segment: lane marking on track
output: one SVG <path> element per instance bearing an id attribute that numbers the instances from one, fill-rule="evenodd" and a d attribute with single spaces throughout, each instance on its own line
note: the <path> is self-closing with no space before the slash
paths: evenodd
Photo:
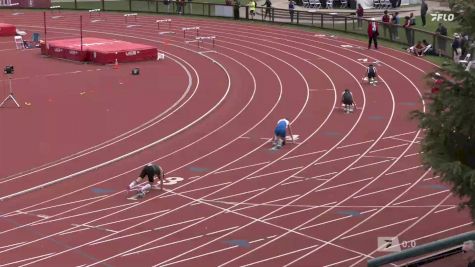
<path id="1" fill-rule="evenodd" d="M 408 144 L 399 144 L 401 145 L 397 145 L 383 148 L 370 151 L 369 153 L 373 153 L 386 150 L 393 149 L 395 148 L 408 146 Z"/>
<path id="2" fill-rule="evenodd" d="M 312 192 L 318 192 L 323 191 L 340 187 L 357 183 L 363 182 L 365 181 L 374 179 L 374 177 L 368 177 L 370 178 L 366 178 L 350 182 L 337 185 L 323 188 L 318 189 Z"/>
<path id="3" fill-rule="evenodd" d="M 311 153 L 300 154 L 298 155 L 285 157 L 280 160 L 285 160 L 292 159 L 305 156 L 316 154 L 323 153 L 327 151 L 328 150 L 319 150 L 321 151 L 309 152 Z"/>
<path id="4" fill-rule="evenodd" d="M 255 192 L 265 190 L 263 189 L 267 189 L 265 187 L 263 188 L 261 188 L 253 190 L 248 191 L 235 194 L 222 197 L 213 199 L 210 200 L 212 201 L 216 201 L 224 199 L 229 198 L 236 196 L 243 195 Z"/>
<path id="5" fill-rule="evenodd" d="M 151 230 L 142 231 L 129 234 L 108 239 L 104 239 L 99 241 L 90 243 L 89 246 L 92 246 L 108 242 L 110 242 L 121 239 L 142 234 L 167 228 L 192 222 L 202 219 L 206 217 L 201 217 L 193 219 L 167 225 L 155 228 Z"/>
<path id="6" fill-rule="evenodd" d="M 320 175 L 309 177 L 302 177 L 298 176 L 294 176 L 292 177 L 298 179 L 311 180 L 319 180 L 326 181 L 329 179 L 324 179 L 320 178 L 323 177 L 333 175 L 337 173 L 338 172 L 330 172 L 332 173 L 328 173 Z"/>
<path id="7" fill-rule="evenodd" d="M 423 153 L 421 152 L 418 152 L 410 154 L 404 156 L 404 158 L 413 156 L 418 155 Z"/>
<path id="8" fill-rule="evenodd" d="M 322 204 L 324 205 L 315 206 L 311 207 L 296 211 L 282 214 L 280 215 L 275 216 L 264 219 L 264 221 L 267 221 L 275 219 L 298 213 L 319 208 L 330 208 L 331 206 L 332 205 L 338 203 L 336 202 L 330 202 L 332 203 Z"/>
<path id="9" fill-rule="evenodd" d="M 407 200 L 395 203 L 393 203 L 393 205 L 397 205 L 420 199 L 433 196 L 435 195 L 444 193 L 450 191 L 448 188 L 447 190 L 445 190 L 438 192 L 429 194 Z"/>
<path id="10" fill-rule="evenodd" d="M 113 230 L 97 226 L 93 226 L 85 224 L 71 224 L 72 226 L 79 227 L 85 227 L 90 229 L 94 229 L 101 230 L 114 233 L 117 233 L 118 231 Z"/>
<path id="11" fill-rule="evenodd" d="M 258 166 L 266 164 L 267 164 L 271 161 L 267 161 L 265 162 L 264 162 L 253 164 L 248 165 L 234 168 L 230 169 L 223 170 L 215 172 L 213 173 L 218 174 L 226 172 L 238 170 L 242 169 L 247 168 Z"/>
<path id="12" fill-rule="evenodd" d="M 412 142 L 408 140 L 403 139 L 394 137 L 390 137 L 389 139 L 391 139 L 401 141 L 408 143 L 412 143 Z M 420 143 L 420 141 L 414 141 L 413 143 Z"/>
<path id="13" fill-rule="evenodd" d="M 283 186 L 295 183 L 302 182 L 305 180 L 293 180 L 295 181 L 285 182 L 287 183 L 282 183 L 281 186 Z"/>
<path id="14" fill-rule="evenodd" d="M 253 262 L 242 265 L 242 267 L 245 267 L 254 265 L 258 264 L 271 260 L 294 254 L 299 252 L 304 251 L 318 247 L 320 244 L 316 245 L 313 245 L 308 247 L 302 248 L 289 252 L 275 256 L 263 259 Z M 165 264 L 164 266 L 166 266 Z"/>
<path id="15" fill-rule="evenodd" d="M 9 244 L 11 245 L 0 246 L 0 249 L 6 248 L 18 245 L 24 244 L 26 242 L 18 242 L 20 243 Z"/>
<path id="16" fill-rule="evenodd" d="M 332 162 L 341 160 L 357 157 L 361 155 L 359 154 L 354 154 L 356 155 L 352 155 L 344 157 L 334 159 L 325 161 L 318 162 L 314 164 L 314 166 L 318 165 Z"/>
<path id="17" fill-rule="evenodd" d="M 248 177 L 245 179 L 249 180 L 258 178 L 262 177 L 276 174 L 281 173 L 287 172 L 303 168 L 303 166 L 298 166 L 300 167 L 296 167 L 282 170 L 274 172 L 264 174 L 253 176 Z"/>
<path id="18" fill-rule="evenodd" d="M 441 176 L 435 176 L 433 177 L 427 178 L 422 181 L 429 181 L 430 180 L 439 178 Z"/>
<path id="19" fill-rule="evenodd" d="M 354 199 L 363 197 L 376 194 L 379 193 L 391 190 L 403 187 L 410 185 L 411 185 L 411 183 L 408 183 L 404 184 L 396 186 L 386 188 L 381 190 L 375 191 L 372 192 L 359 195 L 353 197 Z"/>
<path id="20" fill-rule="evenodd" d="M 49 256 L 50 255 L 54 254 L 57 252 L 54 252 L 50 253 L 37 256 L 24 259 L 8 263 L 4 264 L 1 264 L 0 267 L 11 265 L 14 265 L 19 263 L 23 263 L 30 260 L 33 260 Z"/>
<path id="21" fill-rule="evenodd" d="M 225 182 L 227 183 L 223 183 L 209 186 L 193 189 L 181 192 L 179 193 L 183 194 L 186 193 L 199 191 L 215 187 L 218 187 L 232 183 L 233 182 Z M 164 198 L 176 196 L 175 194 L 166 194 L 168 195 L 159 196 L 159 198 Z"/>
<path id="22" fill-rule="evenodd" d="M 348 147 L 355 146 L 363 144 L 370 143 L 376 141 L 373 139 L 369 140 L 356 143 L 345 145 L 337 147 L 337 149 L 347 148 Z"/>
<path id="23" fill-rule="evenodd" d="M 391 161 L 394 159 L 386 159 L 388 160 L 384 160 L 371 163 L 363 165 L 353 167 L 348 170 L 353 170 L 366 167 L 375 165 Z"/>
<path id="24" fill-rule="evenodd" d="M 409 219 L 408 219 L 393 223 L 374 228 L 372 228 L 369 230 L 364 231 L 360 232 L 350 235 L 344 236 L 340 238 L 342 240 L 350 238 L 356 236 L 361 235 L 366 233 L 375 231 L 381 229 L 404 223 L 415 220 L 420 217 L 414 217 Z"/>
<path id="25" fill-rule="evenodd" d="M 361 256 L 357 256 L 350 258 L 337 262 L 330 264 L 322 266 L 324 267 L 339 266 L 341 265 L 339 264 L 346 262 L 354 260 L 363 257 Z"/>
<path id="26" fill-rule="evenodd" d="M 420 165 L 416 166 L 404 169 L 391 172 L 385 174 L 385 175 L 389 175 L 393 174 L 407 171 L 419 168 L 424 167 L 423 165 Z"/>
<path id="27" fill-rule="evenodd" d="M 402 133 L 389 136 L 385 137 L 384 137 L 381 139 L 386 139 L 400 136 L 405 135 L 417 133 L 417 131 L 409 131 L 411 132 L 406 132 Z"/>
<path id="28" fill-rule="evenodd" d="M 453 209 L 458 208 L 454 206 L 455 207 L 450 207 L 433 212 L 436 214 L 439 213 Z"/>
<path id="29" fill-rule="evenodd" d="M 322 222 L 315 224 L 310 225 L 300 228 L 299 229 L 299 230 L 303 230 L 319 226 L 338 221 L 351 218 L 355 218 L 353 217 L 355 216 L 350 215 L 346 216 L 330 220 Z M 369 210 L 361 212 L 359 213 L 362 214 L 372 212 L 378 209 L 372 209 L 370 210 Z"/>
<path id="30" fill-rule="evenodd" d="M 53 205 L 42 208 L 35 209 L 23 211 L 20 211 L 26 213 L 39 211 L 48 209 L 60 207 L 72 204 L 74 204 L 87 201 L 90 200 L 100 199 L 105 197 L 104 195 L 100 195 L 100 196 L 93 197 L 69 202 L 61 204 Z M 8 216 L 4 216 L 4 217 L 8 217 L 11 215 L 6 215 Z"/>
<path id="31" fill-rule="evenodd" d="M 265 202 L 261 204 L 249 204 L 250 206 L 238 208 L 237 209 L 233 209 L 230 211 L 235 212 L 242 210 L 254 207 L 267 206 L 269 206 L 269 204 L 277 202 L 284 200 L 292 199 L 298 197 L 299 195 L 298 193 L 297 195 L 289 196 L 290 197 L 285 197 L 278 199 L 277 199 L 270 201 Z M 236 203 L 232 205 L 236 205 L 239 203 Z M 238 207 L 237 205 L 236 207 Z"/>

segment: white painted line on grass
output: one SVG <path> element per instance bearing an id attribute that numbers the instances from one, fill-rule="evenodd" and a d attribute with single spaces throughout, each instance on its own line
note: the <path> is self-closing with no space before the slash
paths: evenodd
<path id="1" fill-rule="evenodd" d="M 383 192 L 390 190 L 396 189 L 401 187 L 405 187 L 406 186 L 411 185 L 411 183 L 407 183 L 405 184 L 400 185 L 392 187 L 391 187 L 376 191 L 364 194 L 363 194 L 356 196 L 353 197 L 354 199 L 359 198 L 366 196 L 375 194 Z"/>

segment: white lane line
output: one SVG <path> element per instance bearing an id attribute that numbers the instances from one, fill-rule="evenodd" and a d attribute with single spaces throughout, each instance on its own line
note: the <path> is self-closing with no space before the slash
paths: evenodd
<path id="1" fill-rule="evenodd" d="M 307 247 L 296 250 L 282 254 L 272 257 L 267 258 L 257 261 L 242 265 L 241 267 L 245 267 L 254 265 L 258 264 L 271 260 L 283 257 L 289 255 L 297 253 L 303 251 L 315 248 L 321 245 L 313 245 L 308 247 Z"/>
<path id="2" fill-rule="evenodd" d="M 15 264 L 21 263 L 27 261 L 36 259 L 46 257 L 55 253 L 56 252 L 52 252 L 52 253 L 45 254 L 37 256 L 24 259 L 13 262 L 2 264 L 1 263 L 0 267 L 12 265 L 17 265 Z"/>
<path id="3" fill-rule="evenodd" d="M 240 226 L 235 226 L 233 227 L 232 227 L 216 231 L 204 234 L 207 235 L 205 236 L 216 234 L 222 232 L 231 230 L 236 228 Z"/>
<path id="4" fill-rule="evenodd" d="M 350 216 L 346 216 L 339 218 L 327 221 L 322 222 L 317 224 L 315 224 L 300 228 L 300 230 L 302 230 L 318 226 L 326 224 L 337 221 L 353 217 L 354 216 L 348 215 Z M 378 209 L 373 209 L 369 210 L 360 212 L 360 214 L 364 214 L 376 211 Z M 339 205 L 338 207 L 340 207 Z"/>
<path id="5" fill-rule="evenodd" d="M 6 248 L 17 245 L 23 244 L 26 242 L 18 242 L 20 243 L 9 244 L 11 245 L 0 246 L 0 249 Z"/>
<path id="6" fill-rule="evenodd" d="M 252 176 L 245 179 L 253 179 L 260 178 L 260 177 L 272 175 L 280 173 L 288 172 L 293 170 L 300 169 L 303 167 L 301 166 L 297 167 L 296 167 L 288 169 L 278 171 L 269 173 L 262 174 L 260 175 Z"/>
<path id="7" fill-rule="evenodd" d="M 218 198 L 212 199 L 212 201 L 215 201 L 229 198 L 237 196 L 251 193 L 264 190 L 265 189 L 267 188 L 261 188 L 253 190 L 240 193 L 226 196 Z"/>
<path id="8" fill-rule="evenodd" d="M 119 206 L 114 206 L 102 209 L 96 210 L 91 211 L 77 214 L 69 216 L 61 217 L 55 219 L 47 220 L 31 223 L 30 226 L 35 226 L 39 225 L 53 222 L 67 219 L 81 216 L 91 214 L 100 212 L 113 209 L 130 206 L 136 204 L 134 203 L 126 203 L 128 204 L 117 205 Z"/>
<path id="9" fill-rule="evenodd" d="M 365 155 L 364 158 L 377 158 L 392 159 L 396 159 L 397 157 L 380 156 L 377 156 Z"/>
<path id="10" fill-rule="evenodd" d="M 389 227 L 400 224 L 415 220 L 420 217 L 415 217 L 408 219 L 394 223 L 385 225 L 380 227 L 372 228 L 372 229 L 357 233 L 350 235 L 345 236 L 340 238 L 341 240 L 356 236 L 370 232 L 372 232 L 381 229 Z"/>
<path id="11" fill-rule="evenodd" d="M 121 255 L 121 257 L 142 253 L 147 251 L 154 250 L 154 249 L 166 246 L 168 246 L 176 244 L 181 243 L 195 239 L 203 237 L 203 235 L 199 235 L 197 236 L 196 236 L 180 240 L 164 244 L 152 247 L 146 248 L 142 248 L 142 249 L 137 251 L 124 254 Z"/>
<path id="12" fill-rule="evenodd" d="M 318 226 L 323 225 L 334 222 L 350 218 L 354 217 L 351 215 L 346 215 L 348 216 L 341 217 L 339 218 L 326 221 L 325 221 L 321 223 L 311 225 L 300 228 L 299 229 L 299 230 L 303 230 L 314 227 Z"/>
<path id="13" fill-rule="evenodd" d="M 403 201 L 392 204 L 394 205 L 398 205 L 404 203 L 405 203 L 416 200 L 432 196 L 444 193 L 445 192 L 451 191 L 448 189 L 446 190 L 445 190 L 438 192 L 422 196 L 418 197 Z"/>
<path id="14" fill-rule="evenodd" d="M 417 155 L 422 154 L 421 152 L 418 152 L 410 154 L 404 156 L 404 158 L 413 156 Z"/>
<path id="15" fill-rule="evenodd" d="M 408 143 L 411 143 L 411 141 L 399 138 L 393 137 L 388 138 L 391 139 L 401 141 Z M 415 141 L 412 143 L 420 143 L 420 141 Z"/>
<path id="16" fill-rule="evenodd" d="M 378 164 L 382 164 L 381 163 L 392 161 L 388 159 L 389 160 L 384 160 L 380 161 L 367 164 L 354 167 L 350 168 L 350 170 L 353 170 L 366 167 Z"/>
<path id="17" fill-rule="evenodd" d="M 370 140 L 364 141 L 356 143 L 345 145 L 337 147 L 337 149 L 340 149 L 349 147 L 363 144 L 373 142 L 375 141 L 372 139 Z"/>
<path id="18" fill-rule="evenodd" d="M 258 166 L 266 164 L 267 164 L 271 161 L 268 161 L 264 162 L 248 165 L 235 168 L 223 170 L 221 171 L 213 172 L 216 174 L 232 171 L 238 170 L 242 169 L 247 168 Z"/>
<path id="19" fill-rule="evenodd" d="M 436 213 L 434 214 L 438 213 L 453 209 L 457 208 L 454 206 L 452 207 L 450 207 L 433 212 Z"/>
<path id="20" fill-rule="evenodd" d="M 305 180 L 294 180 L 296 181 L 285 182 L 287 183 L 282 183 L 281 186 L 283 186 L 291 184 L 301 182 Z"/>
<path id="21" fill-rule="evenodd" d="M 351 258 L 350 258 L 337 262 L 327 265 L 323 266 L 324 267 L 338 266 L 342 266 L 340 264 L 345 262 L 354 260 L 363 257 L 361 256 L 356 256 Z"/>
<path id="22" fill-rule="evenodd" d="M 94 229 L 101 230 L 114 233 L 115 233 L 119 232 L 114 230 L 109 229 L 96 226 L 93 226 L 85 224 L 71 224 L 72 226 L 79 227 L 85 227 L 90 229 Z"/>
<path id="23" fill-rule="evenodd" d="M 190 180 L 199 178 L 202 176 L 194 176 L 192 177 L 187 178 Z"/>
<path id="24" fill-rule="evenodd" d="M 457 226 L 445 229 L 441 231 L 437 232 L 431 234 L 416 238 L 410 240 L 417 241 L 430 237 L 446 232 L 460 228 L 467 226 L 473 226 L 473 222 L 470 222 Z"/>
<path id="25" fill-rule="evenodd" d="M 309 152 L 311 153 L 300 154 L 298 155 L 285 157 L 280 160 L 285 160 L 292 159 L 305 156 L 316 154 L 323 153 L 327 151 L 328 150 L 319 150 L 321 151 Z"/>
<path id="26" fill-rule="evenodd" d="M 369 153 L 373 153 L 377 152 L 391 149 L 401 147 L 408 146 L 408 144 L 399 144 L 401 145 L 390 146 L 392 147 L 387 147 L 383 148 L 370 151 Z"/>
<path id="27" fill-rule="evenodd" d="M 340 187 L 357 183 L 363 182 L 365 181 L 374 179 L 374 177 L 368 177 L 370 178 L 365 178 L 363 179 L 350 182 L 333 186 L 328 187 L 319 189 L 314 191 L 315 192 L 319 192 L 331 189 Z"/>
<path id="28" fill-rule="evenodd" d="M 427 178 L 422 181 L 426 181 L 438 178 L 441 176 L 435 176 L 433 177 Z"/>
<path id="29" fill-rule="evenodd" d="M 278 235 L 273 235 L 266 238 L 267 239 L 271 239 L 277 236 Z"/>
<path id="30" fill-rule="evenodd" d="M 319 179 L 322 177 L 333 175 L 337 173 L 338 172 L 330 172 L 332 173 L 328 173 L 320 175 L 309 177 L 305 178 L 305 180 L 315 179 L 318 180 L 322 180 L 326 181 L 329 179 Z"/>
<path id="31" fill-rule="evenodd" d="M 231 210 L 234 212 L 241 210 L 250 208 L 255 207 L 262 206 L 266 206 L 266 204 L 268 204 L 281 201 L 283 200 L 292 199 L 297 197 L 300 195 L 296 194 L 298 195 L 295 195 L 278 199 L 273 200 L 271 201 L 265 202 L 261 204 L 250 204 L 251 206 L 244 207 Z M 244 204 L 246 203 L 241 203 Z"/>
<path id="32" fill-rule="evenodd" d="M 407 183 L 405 184 L 400 185 L 392 187 L 391 187 L 376 191 L 364 194 L 363 194 L 356 196 L 353 197 L 354 199 L 359 198 L 370 195 L 372 195 L 383 192 L 390 190 L 396 189 L 401 187 L 405 187 L 406 186 L 411 185 L 411 183 Z"/>
<path id="33" fill-rule="evenodd" d="M 99 227 L 114 224 L 121 222 L 122 222 L 135 219 L 149 216 L 169 211 L 169 209 L 165 209 L 167 210 L 156 211 L 158 212 L 149 213 L 137 216 L 125 218 L 125 219 L 118 220 L 102 224 L 96 225 Z"/>
<path id="34" fill-rule="evenodd" d="M 400 136 L 405 135 L 416 133 L 418 131 L 409 131 L 411 132 L 407 132 L 399 134 L 389 136 L 385 137 L 381 138 L 383 139 L 386 139 Z"/>
<path id="35" fill-rule="evenodd" d="M 241 136 L 242 137 L 237 137 L 240 139 L 251 139 L 251 137 Z"/>
<path id="36" fill-rule="evenodd" d="M 219 187 L 220 186 L 229 184 L 232 182 L 225 182 L 227 183 L 223 183 L 210 186 L 203 187 L 189 190 L 181 192 L 179 193 L 186 193 L 198 191 L 215 187 Z M 165 198 L 175 196 L 174 194 L 169 194 L 161 196 L 158 198 Z"/>
<path id="37" fill-rule="evenodd" d="M 356 154 L 354 155 L 348 156 L 335 159 L 324 161 L 318 162 L 313 165 L 316 165 L 323 164 L 332 162 L 341 160 L 355 157 L 359 156 L 361 154 Z"/>
<path id="38" fill-rule="evenodd" d="M 211 252 L 201 254 L 197 256 L 192 257 L 183 259 L 178 261 L 172 262 L 167 264 L 161 265 L 159 266 L 163 267 L 175 264 L 186 261 L 198 258 L 205 256 L 212 255 L 210 254 L 215 254 L 220 252 L 229 250 L 240 247 L 237 245 L 233 245 L 235 246 L 228 247 L 221 249 L 216 250 Z"/>
<path id="39" fill-rule="evenodd" d="M 402 172 L 411 170 L 423 167 L 423 165 L 420 165 L 416 166 L 400 170 L 387 173 L 384 175 L 389 175 Z"/>
<path id="40" fill-rule="evenodd" d="M 330 203 L 329 203 L 312 207 L 307 208 L 300 210 L 292 212 L 279 215 L 267 218 L 268 219 L 264 219 L 264 221 L 267 221 L 282 217 L 283 217 L 294 214 L 307 211 L 310 210 L 318 208 L 326 208 L 326 207 L 330 208 L 331 206 L 332 205 L 338 203 L 336 202 L 332 202 Z"/>
<path id="41" fill-rule="evenodd" d="M 91 246 L 103 243 L 109 242 L 120 239 L 126 238 L 132 236 L 133 236 L 158 230 L 168 228 L 170 227 L 179 225 L 203 219 L 204 217 L 200 217 L 198 218 L 197 218 L 180 222 L 168 225 L 163 226 L 149 230 L 138 232 L 122 236 L 112 238 L 108 239 L 101 240 L 96 242 L 93 242 L 89 244 Z"/>
<path id="42" fill-rule="evenodd" d="M 106 197 L 103 195 L 95 197 L 80 200 L 76 201 L 69 202 L 61 204 L 55 205 L 50 206 L 42 208 L 29 210 L 23 211 L 22 212 L 28 213 L 48 209 L 59 207 L 72 204 L 78 203 L 90 200 L 98 199 Z M 5 217 L 7 217 L 6 215 Z"/>

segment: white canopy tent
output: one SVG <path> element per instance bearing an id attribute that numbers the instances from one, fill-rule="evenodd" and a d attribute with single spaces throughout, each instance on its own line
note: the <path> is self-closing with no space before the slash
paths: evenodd
<path id="1" fill-rule="evenodd" d="M 357 3 L 362 5 L 363 9 L 369 9 L 373 8 L 373 1 L 375 0 L 357 0 Z M 405 5 L 414 4 L 420 4 L 421 2 L 421 0 L 401 0 L 401 6 Z"/>

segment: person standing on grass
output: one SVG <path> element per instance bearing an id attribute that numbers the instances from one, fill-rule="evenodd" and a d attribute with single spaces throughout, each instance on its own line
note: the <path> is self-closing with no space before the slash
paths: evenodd
<path id="1" fill-rule="evenodd" d="M 378 49 L 377 44 L 377 38 L 379 34 L 378 25 L 378 24 L 373 17 L 368 25 L 368 31 L 367 29 L 369 41 L 368 42 L 368 50 L 369 48 L 370 50 L 372 41 L 374 41 L 374 48 L 377 49 Z"/>
<path id="2" fill-rule="evenodd" d="M 360 5 L 362 4 L 358 4 L 357 11 L 356 9 L 357 21 L 357 25 L 358 29 L 362 29 L 362 21 L 364 14 L 364 10 L 362 6 Z"/>
<path id="3" fill-rule="evenodd" d="M 384 14 L 382 18 L 384 34 L 384 37 L 386 37 L 390 22 L 390 16 L 388 15 L 388 11 L 386 10 L 385 9 Z M 391 41 L 392 39 L 392 35 L 390 31 L 389 30 L 390 36 Z"/>
<path id="4" fill-rule="evenodd" d="M 421 13 L 422 26 L 425 26 L 426 24 L 426 15 L 428 10 L 428 6 L 426 2 L 424 1 L 426 0 L 422 0 L 421 5 L 421 9 L 420 13 Z"/>
<path id="5" fill-rule="evenodd" d="M 460 60 L 462 53 L 461 42 L 460 37 L 461 36 L 457 33 L 454 34 L 454 39 L 452 44 L 453 54 L 453 59 L 456 64 L 458 64 Z"/>
<path id="6" fill-rule="evenodd" d="M 292 24 L 293 22 L 294 15 L 295 9 L 295 3 L 296 5 L 295 1 L 291 0 L 289 0 L 289 11 L 291 22 Z"/>
<path id="7" fill-rule="evenodd" d="M 160 182 L 160 189 L 163 190 L 164 171 L 161 167 L 155 164 L 150 163 L 148 164 L 142 168 L 141 172 L 138 178 L 132 182 L 131 182 L 127 188 L 129 190 L 131 190 L 137 187 L 140 182 L 147 176 L 148 177 L 148 181 L 149 183 L 139 188 L 138 187 L 139 193 L 138 192 L 140 198 L 144 197 L 146 193 L 148 193 L 152 188 L 152 186 L 155 180 L 155 177 L 159 178 Z"/>
<path id="8" fill-rule="evenodd" d="M 266 6 L 265 11 L 264 19 L 265 21 L 268 15 L 269 17 L 269 19 L 272 20 L 271 14 L 272 2 L 270 0 L 266 0 L 264 4 L 260 6 Z"/>
<path id="9" fill-rule="evenodd" d="M 398 32 L 399 29 L 397 25 L 399 25 L 400 21 L 399 16 L 399 12 L 394 12 L 391 19 L 391 25 L 392 39 L 395 40 L 399 39 Z"/>
<path id="10" fill-rule="evenodd" d="M 411 18 L 408 16 L 405 17 L 405 21 L 403 25 L 403 26 L 405 30 L 407 42 L 408 46 L 412 46 L 414 45 L 412 39 L 411 21 Z"/>
<path id="11" fill-rule="evenodd" d="M 439 23 L 438 27 L 435 32 L 437 36 L 438 50 L 438 54 L 440 57 L 442 53 L 442 49 L 444 51 L 446 51 L 446 38 L 442 37 L 443 36 L 448 36 L 447 29 L 442 23 Z"/>
<path id="12" fill-rule="evenodd" d="M 256 7 L 257 4 L 256 4 L 255 0 L 250 0 L 250 2 L 248 3 L 250 15 L 252 20 L 253 18 L 254 20 L 255 15 Z"/>

